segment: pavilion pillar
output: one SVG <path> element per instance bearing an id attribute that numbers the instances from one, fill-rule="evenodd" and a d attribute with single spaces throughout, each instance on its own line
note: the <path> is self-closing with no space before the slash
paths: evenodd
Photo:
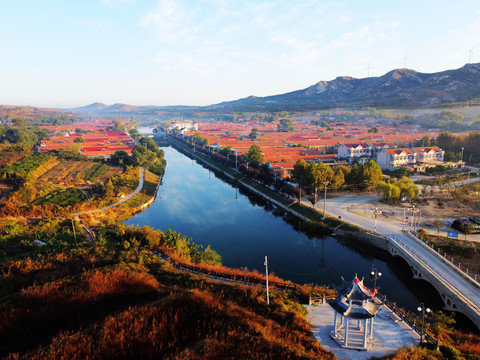
<path id="1" fill-rule="evenodd" d="M 345 337 L 344 341 L 344 345 L 347 346 L 348 344 L 348 317 L 345 317 L 345 333 L 344 337 Z"/>
<path id="2" fill-rule="evenodd" d="M 367 347 L 367 343 L 368 327 L 368 320 L 366 317 L 364 320 L 363 338 L 363 347 L 365 348 Z"/>
<path id="3" fill-rule="evenodd" d="M 334 315 L 334 333 L 336 336 L 337 328 L 337 313 L 335 310 Z"/>
<path id="4" fill-rule="evenodd" d="M 373 328 L 374 318 L 372 317 L 370 321 L 371 321 L 370 324 L 370 338 L 373 338 Z"/>

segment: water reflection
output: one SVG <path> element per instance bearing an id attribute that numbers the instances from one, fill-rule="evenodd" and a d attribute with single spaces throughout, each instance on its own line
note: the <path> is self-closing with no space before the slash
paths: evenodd
<path id="1" fill-rule="evenodd" d="M 360 277 L 369 275 L 373 264 L 384 275 L 377 283 L 383 292 L 407 308 L 414 309 L 419 302 L 398 278 L 398 274 L 406 278 L 405 283 L 412 282 L 408 269 L 396 266 L 388 254 L 375 249 L 357 248 L 339 239 L 327 236 L 323 239 L 310 238 L 302 232 L 302 222 L 258 196 L 254 196 L 230 183 L 222 176 L 216 174 L 198 165 L 172 148 L 164 148 L 167 165 L 166 172 L 155 203 L 149 208 L 125 222 L 129 224 L 147 225 L 163 230 L 170 228 L 192 238 L 197 243 L 208 245 L 220 253 L 226 266 L 237 267 L 246 267 L 264 272 L 264 256 L 268 255 L 269 269 L 281 277 L 301 283 L 338 284 L 341 276 L 350 280 L 357 272 Z M 366 278 L 366 284 L 371 286 L 370 280 Z"/>

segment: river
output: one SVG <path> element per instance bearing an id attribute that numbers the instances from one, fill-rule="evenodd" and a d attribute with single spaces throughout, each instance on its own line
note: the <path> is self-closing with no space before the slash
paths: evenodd
<path id="1" fill-rule="evenodd" d="M 261 272 L 265 272 L 264 259 L 268 255 L 270 271 L 281 277 L 298 283 L 341 284 L 341 277 L 350 280 L 357 274 L 360 278 L 365 277 L 366 286 L 373 286 L 369 276 L 373 265 L 382 275 L 377 281 L 377 288 L 400 305 L 410 310 L 414 310 L 422 300 L 432 307 L 439 307 L 438 299 L 432 300 L 432 287 L 424 282 L 412 279 L 408 266 L 385 253 L 371 248 L 355 247 L 341 239 L 328 236 L 323 239 L 310 239 L 300 231 L 302 224 L 299 220 L 270 204 L 262 199 L 234 186 L 171 147 L 163 148 L 167 162 L 166 171 L 155 202 L 147 209 L 124 222 L 130 225 L 147 225 L 160 230 L 171 229 L 192 238 L 194 242 L 205 246 L 209 245 L 221 255 L 223 264 L 230 267 L 256 269 Z"/>

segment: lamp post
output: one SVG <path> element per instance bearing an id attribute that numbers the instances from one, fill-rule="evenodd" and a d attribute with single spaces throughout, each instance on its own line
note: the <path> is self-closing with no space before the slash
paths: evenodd
<path id="1" fill-rule="evenodd" d="M 238 161 L 237 162 L 238 157 L 238 151 L 235 150 L 235 169 L 238 173 L 238 165 L 237 167 Z"/>
<path id="2" fill-rule="evenodd" d="M 376 209 L 372 211 L 375 217 L 374 228 L 374 232 L 376 235 L 377 227 L 377 219 L 378 215 L 382 214 L 381 210 L 377 209 L 379 208 L 374 208 Z"/>
<path id="3" fill-rule="evenodd" d="M 267 299 L 267 305 L 269 305 L 269 293 L 268 276 L 268 260 L 266 255 L 265 257 L 265 262 L 264 264 L 266 268 L 266 283 Z"/>
<path id="4" fill-rule="evenodd" d="M 420 344 L 422 344 L 424 339 L 424 323 L 426 314 L 430 313 L 431 310 L 429 308 L 425 308 L 425 307 L 424 303 L 421 303 L 417 308 L 418 311 L 421 312 L 422 318 L 422 322 L 420 338 Z"/>
<path id="5" fill-rule="evenodd" d="M 324 186 L 324 206 L 323 215 L 323 219 L 326 219 L 326 201 L 327 187 L 330 183 L 330 181 L 323 181 L 322 183 Z"/>
<path id="6" fill-rule="evenodd" d="M 374 292 L 376 288 L 376 283 L 377 279 L 381 277 L 382 275 L 382 273 L 377 270 L 374 266 L 373 264 L 372 266 L 372 270 L 370 274 L 371 276 L 371 278 L 374 282 Z"/>
<path id="7" fill-rule="evenodd" d="M 414 221 L 415 215 L 418 211 L 419 213 L 419 209 L 414 206 L 416 205 L 412 205 L 412 207 L 407 209 L 412 214 L 411 225 L 411 232 L 414 232 Z"/>

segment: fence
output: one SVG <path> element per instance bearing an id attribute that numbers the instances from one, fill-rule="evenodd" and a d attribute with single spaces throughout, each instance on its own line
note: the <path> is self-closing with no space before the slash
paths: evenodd
<path id="1" fill-rule="evenodd" d="M 416 332 L 421 336 L 422 328 L 421 324 L 417 324 L 412 316 L 409 316 L 404 309 L 397 307 L 395 302 L 388 300 L 386 296 L 378 292 L 377 293 L 377 298 L 404 322 L 411 327 L 412 330 Z M 424 329 L 424 340 L 429 343 L 438 347 L 439 343 L 438 339 L 437 339 L 432 336 Z"/>

